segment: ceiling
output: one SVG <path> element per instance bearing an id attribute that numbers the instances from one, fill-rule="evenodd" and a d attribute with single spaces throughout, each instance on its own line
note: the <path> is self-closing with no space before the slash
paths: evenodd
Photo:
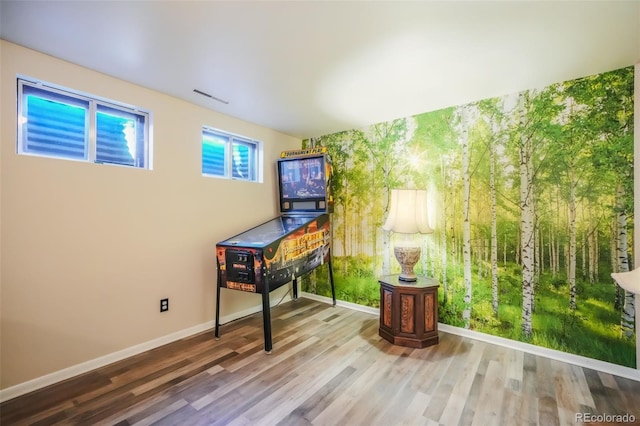
<path id="1" fill-rule="evenodd" d="M 640 2 L 636 1 L 439 1 L 292 1 L 284 2 L 262 1 L 28 1 L 0 0 L 0 36 L 4 39 L 71 62 L 193 103 L 300 138 L 313 137 L 549 84 L 640 63 Z M 229 102 L 226 104 L 192 92 L 197 89 Z"/>

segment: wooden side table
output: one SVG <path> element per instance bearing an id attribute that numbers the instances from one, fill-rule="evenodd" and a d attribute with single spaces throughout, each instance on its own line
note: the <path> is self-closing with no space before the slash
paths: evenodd
<path id="1" fill-rule="evenodd" d="M 439 284 L 434 278 L 418 277 L 417 282 L 407 282 L 399 281 L 398 275 L 387 275 L 379 278 L 380 290 L 380 320 L 379 335 L 393 344 L 417 348 L 422 348 L 439 343 L 438 328 L 438 290 Z"/>

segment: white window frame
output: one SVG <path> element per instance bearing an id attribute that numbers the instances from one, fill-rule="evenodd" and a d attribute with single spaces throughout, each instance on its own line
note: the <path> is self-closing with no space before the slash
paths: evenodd
<path id="1" fill-rule="evenodd" d="M 237 134 L 232 133 L 209 126 L 203 125 L 201 133 L 201 145 L 206 133 L 210 133 L 225 139 L 224 156 L 224 175 L 202 173 L 202 176 L 207 177 L 219 178 L 242 181 L 259 183 L 263 183 L 263 143 L 258 140 Z M 253 170 L 254 179 L 249 178 L 245 179 L 233 176 L 233 165 L 234 161 L 233 154 L 233 147 L 234 143 L 238 143 L 253 146 L 255 154 L 252 163 L 247 166 Z M 201 173 L 202 171 L 202 144 L 201 146 Z"/>
<path id="2" fill-rule="evenodd" d="M 17 153 L 22 155 L 42 157 L 120 166 L 152 170 L 152 115 L 150 111 L 123 103 L 103 98 L 54 84 L 23 76 L 17 76 Z M 24 127 L 27 123 L 27 119 L 23 114 L 23 86 L 28 86 L 43 91 L 76 99 L 89 104 L 85 121 L 85 138 L 84 159 L 72 158 L 59 155 L 29 152 L 25 150 L 25 141 Z M 97 115 L 99 107 L 104 107 L 143 117 L 144 121 L 143 127 L 144 149 L 142 153 L 136 153 L 134 160 L 136 164 L 139 157 L 143 159 L 144 166 L 124 164 L 113 162 L 104 162 L 97 160 Z"/>

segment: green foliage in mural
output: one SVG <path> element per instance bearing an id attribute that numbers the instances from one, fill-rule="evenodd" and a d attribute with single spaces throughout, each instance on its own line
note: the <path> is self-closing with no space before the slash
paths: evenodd
<path id="1" fill-rule="evenodd" d="M 335 171 L 331 184 L 336 207 L 332 219 L 332 256 L 338 299 L 378 308 L 379 290 L 376 276 L 400 272 L 392 253 L 395 236 L 382 230 L 391 188 L 427 188 L 429 195 L 432 234 L 420 237 L 424 251 L 415 271 L 440 280 L 439 309 L 440 322 L 631 367 L 635 366 L 635 338 L 632 318 L 634 299 L 614 284 L 610 272 L 624 270 L 633 264 L 633 66 L 546 87 L 427 113 L 317 138 L 306 143 L 327 146 Z M 330 292 L 324 267 L 303 278 L 303 290 L 327 296 Z M 470 233 L 463 232 L 464 206 L 468 206 Z M 471 306 L 463 301 L 466 291 L 471 290 Z M 468 180 L 468 191 L 463 191 L 463 181 Z"/>

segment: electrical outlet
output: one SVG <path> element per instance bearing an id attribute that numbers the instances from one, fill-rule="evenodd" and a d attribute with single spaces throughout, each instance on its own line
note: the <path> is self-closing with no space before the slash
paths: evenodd
<path id="1" fill-rule="evenodd" d="M 167 298 L 160 300 L 160 312 L 165 312 L 169 310 L 169 299 Z"/>

